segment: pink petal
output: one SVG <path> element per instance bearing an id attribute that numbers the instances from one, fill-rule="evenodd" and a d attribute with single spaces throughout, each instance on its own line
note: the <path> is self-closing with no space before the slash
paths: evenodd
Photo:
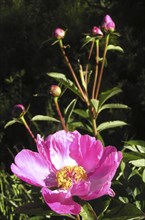
<path id="1" fill-rule="evenodd" d="M 116 148 L 112 147 L 106 147 L 105 149 L 104 147 L 104 152 L 102 157 L 99 163 L 99 165 L 95 171 L 95 172 L 89 175 L 88 176 L 88 181 L 90 181 L 91 182 L 90 191 L 88 194 L 89 195 L 84 198 L 86 199 L 92 199 L 100 197 L 100 196 L 108 194 L 113 196 L 114 194 L 114 192 L 110 189 L 111 185 L 111 182 L 115 174 L 120 162 L 122 158 L 122 156 L 121 152 L 117 152 Z"/>
<path id="2" fill-rule="evenodd" d="M 102 156 L 103 151 L 103 147 L 100 141 L 96 141 L 96 139 L 95 138 L 88 135 L 82 135 L 78 133 L 80 132 L 74 132 L 74 139 L 70 147 L 70 156 L 74 159 L 75 159 L 78 165 L 83 167 L 87 172 L 87 173 L 91 172 L 95 171 L 94 170 L 98 165 L 99 161 Z"/>
<path id="3" fill-rule="evenodd" d="M 80 182 L 73 184 L 73 185 L 70 190 L 70 191 L 73 197 L 74 196 L 80 196 L 78 197 L 83 196 L 88 195 L 88 194 L 90 190 L 90 182 L 84 181 L 80 181 Z"/>
<path id="4" fill-rule="evenodd" d="M 111 182 L 106 182 L 104 183 L 99 186 L 100 185 L 96 186 L 96 190 L 95 191 L 91 191 L 91 189 L 89 194 L 84 196 L 80 196 L 80 198 L 86 200 L 90 200 L 98 198 L 105 195 L 109 195 L 113 197 L 115 195 L 114 191 L 110 188 L 111 186 Z"/>
<path id="5" fill-rule="evenodd" d="M 17 154 L 15 158 L 15 165 L 14 162 L 11 166 L 11 169 L 14 174 L 24 181 L 30 184 L 37 186 L 46 186 L 45 178 L 46 180 L 48 177 L 48 175 L 51 175 L 51 172 L 49 164 L 42 156 L 36 152 L 33 152 L 29 150 L 23 150 Z M 54 185 L 54 177 L 52 181 L 52 178 L 49 183 L 50 187 L 52 185 Z"/>
<path id="6" fill-rule="evenodd" d="M 71 132 L 67 132 L 63 130 L 61 130 L 52 135 L 49 135 L 47 139 L 46 138 L 46 143 L 49 150 L 49 153 L 50 159 L 52 163 L 55 167 L 58 170 L 65 166 L 73 165 L 77 165 L 76 164 L 75 160 L 70 157 L 69 153 L 69 149 L 70 145 L 73 141 L 73 134 Z"/>
<path id="7" fill-rule="evenodd" d="M 44 198 L 45 201 L 50 208 L 57 213 L 62 214 L 71 214 L 75 215 L 79 214 L 81 210 L 81 206 L 77 203 L 73 201 L 70 193 L 66 191 L 61 190 L 63 191 L 56 190 L 52 191 L 45 187 L 43 187 L 42 190 L 42 194 Z"/>

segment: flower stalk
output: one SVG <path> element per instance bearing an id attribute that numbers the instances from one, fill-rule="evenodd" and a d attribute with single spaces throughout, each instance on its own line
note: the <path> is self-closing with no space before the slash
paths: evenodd
<path id="1" fill-rule="evenodd" d="M 95 41 L 93 40 L 91 45 L 88 57 L 88 59 L 85 72 L 85 79 L 86 85 L 88 85 L 88 71 L 89 63 L 92 53 L 94 46 Z M 86 87 L 87 87 L 88 86 L 86 86 Z"/>
<path id="2" fill-rule="evenodd" d="M 24 125 L 27 130 L 34 141 L 37 142 L 35 137 L 33 133 L 27 123 L 23 115 L 20 117 L 20 120 Z"/>
<path id="3" fill-rule="evenodd" d="M 95 93 L 97 81 L 98 76 L 99 62 L 99 39 L 97 39 L 96 42 L 96 68 L 95 72 L 94 81 L 92 92 L 92 99 L 96 98 L 95 97 Z"/>
<path id="4" fill-rule="evenodd" d="M 99 92 L 102 78 L 104 68 L 107 51 L 107 47 L 109 42 L 109 38 L 110 36 L 111 35 L 107 34 L 105 44 L 104 50 L 102 63 L 99 75 L 98 82 L 96 90 L 95 98 L 98 99 Z"/>
<path id="5" fill-rule="evenodd" d="M 58 97 L 54 97 L 54 101 L 57 112 L 61 122 L 62 126 L 65 131 L 67 131 L 67 127 L 66 127 L 64 119 L 61 113 L 60 108 L 58 102 Z"/>
<path id="6" fill-rule="evenodd" d="M 71 72 L 75 82 L 82 96 L 82 97 L 87 104 L 88 102 L 88 97 L 87 96 L 82 89 L 78 80 L 71 64 L 68 58 L 64 49 L 63 42 L 62 44 L 62 39 L 60 39 L 59 42 L 60 48 L 66 62 L 70 70 L 70 72 Z"/>

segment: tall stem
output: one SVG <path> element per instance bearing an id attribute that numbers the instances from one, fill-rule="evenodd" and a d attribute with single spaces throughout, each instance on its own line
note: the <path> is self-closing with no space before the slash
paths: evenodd
<path id="1" fill-rule="evenodd" d="M 102 78 L 105 62 L 107 50 L 107 46 L 109 42 L 109 35 L 110 37 L 109 33 L 106 38 L 106 40 L 104 50 L 102 63 L 99 75 L 98 82 L 96 90 L 95 98 L 98 99 L 98 96 L 100 88 Z"/>
<path id="2" fill-rule="evenodd" d="M 23 115 L 22 117 L 21 115 L 20 119 L 29 133 L 31 137 L 32 137 L 35 142 L 36 142 L 36 139 L 30 128 L 27 123 Z"/>
<path id="3" fill-rule="evenodd" d="M 88 98 L 87 97 L 84 93 L 80 85 L 75 73 L 69 60 L 64 49 L 64 47 L 61 39 L 59 42 L 60 48 L 62 53 L 69 68 L 71 73 L 72 73 L 72 75 L 77 86 L 83 98 L 86 102 L 88 102 Z"/>
<path id="4" fill-rule="evenodd" d="M 97 38 L 96 43 L 96 65 L 95 74 L 93 87 L 92 94 L 92 98 L 93 100 L 95 96 L 96 84 L 97 84 L 98 72 L 99 58 L 99 41 Z"/>
<path id="5" fill-rule="evenodd" d="M 62 116 L 59 106 L 58 101 L 58 97 L 54 97 L 54 101 L 56 108 L 58 114 L 63 128 L 66 132 L 67 130 L 64 119 Z"/>
<path id="6" fill-rule="evenodd" d="M 94 41 L 95 42 L 93 39 L 89 53 L 86 67 L 85 74 L 85 78 L 86 88 L 88 84 L 88 71 L 89 61 L 91 57 L 94 45 Z"/>

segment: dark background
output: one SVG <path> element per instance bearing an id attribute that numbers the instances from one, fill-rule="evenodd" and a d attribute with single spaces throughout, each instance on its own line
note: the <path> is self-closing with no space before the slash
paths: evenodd
<path id="1" fill-rule="evenodd" d="M 51 98 L 48 92 L 51 84 L 56 82 L 46 75 L 47 72 L 56 71 L 66 73 L 67 69 L 62 61 L 61 55 L 56 45 L 52 46 L 47 40 L 51 38 L 53 30 L 57 27 L 68 29 L 65 41 L 71 45 L 71 49 L 67 52 L 75 68 L 79 54 L 85 55 L 84 50 L 80 50 L 82 43 L 80 39 L 83 37 L 83 33 L 89 32 L 93 26 L 98 26 L 106 14 L 109 14 L 116 23 L 116 30 L 122 35 L 118 40 L 118 44 L 125 50 L 124 54 L 112 52 L 108 56 L 108 69 L 104 76 L 100 90 L 104 91 L 118 85 L 122 87 L 123 93 L 119 95 L 116 101 L 126 104 L 132 108 L 128 111 L 123 111 L 117 110 L 104 116 L 116 119 L 122 119 L 130 123 L 126 128 L 113 130 L 110 133 L 104 132 L 104 137 L 109 144 L 121 145 L 123 141 L 131 139 L 144 139 L 145 135 L 145 69 L 144 64 L 145 58 L 144 54 L 145 50 L 145 30 L 144 26 L 145 22 L 145 0 L 140 0 L 136 1 L 132 0 L 116 0 L 112 1 L 98 0 L 53 0 L 55 1 L 47 0 L 10 0 L 5 1 L 0 0 L 0 97 L 0 161 L 4 163 L 7 169 L 12 159 L 12 153 L 15 153 L 24 147 L 33 148 L 34 144 L 24 127 L 20 124 L 16 124 L 4 129 L 4 125 L 13 118 L 11 114 L 14 104 L 21 103 L 26 107 L 30 104 L 29 112 L 26 117 L 33 131 L 36 135 L 38 127 L 29 122 L 31 117 L 38 114 L 52 114 L 56 111 L 50 105 Z M 54 125 L 43 122 L 39 124 L 39 129 L 46 135 L 59 128 Z M 73 96 L 69 91 L 65 95 L 65 100 L 62 99 L 62 107 L 66 105 Z M 39 96 L 34 96 L 34 94 L 39 94 Z"/>

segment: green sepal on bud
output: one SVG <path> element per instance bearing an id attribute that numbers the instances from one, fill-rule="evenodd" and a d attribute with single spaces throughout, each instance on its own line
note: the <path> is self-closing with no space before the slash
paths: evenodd
<path id="1" fill-rule="evenodd" d="M 50 89 L 50 94 L 54 97 L 60 97 L 61 93 L 61 88 L 57 85 L 52 85 Z"/>

